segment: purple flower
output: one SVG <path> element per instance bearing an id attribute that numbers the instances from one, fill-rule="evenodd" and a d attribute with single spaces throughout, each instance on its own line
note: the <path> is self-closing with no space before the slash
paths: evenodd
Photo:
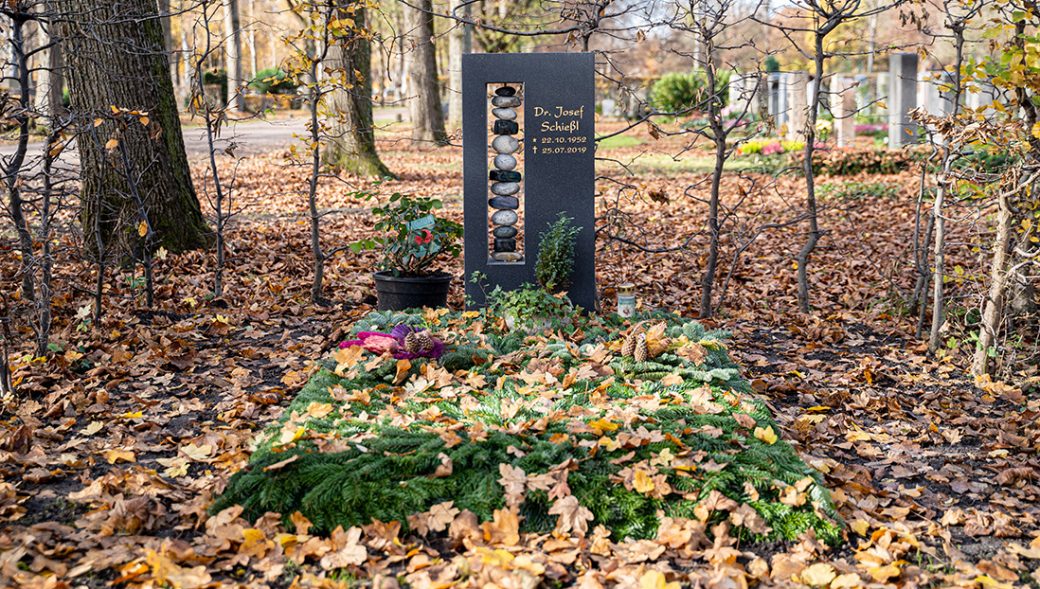
<path id="1" fill-rule="evenodd" d="M 444 351 L 444 345 L 442 341 L 431 336 L 431 345 L 429 349 L 417 352 L 408 352 L 405 348 L 405 338 L 412 333 L 424 332 L 428 333 L 428 330 L 415 328 L 405 324 L 399 324 L 391 331 L 391 335 L 400 343 L 400 348 L 393 356 L 398 359 L 413 359 L 421 357 L 426 357 L 435 359 L 440 358 Z"/>

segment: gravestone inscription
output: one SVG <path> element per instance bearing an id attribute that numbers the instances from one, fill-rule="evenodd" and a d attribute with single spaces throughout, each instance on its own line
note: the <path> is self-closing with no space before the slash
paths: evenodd
<path id="1" fill-rule="evenodd" d="M 577 305 L 589 310 L 595 308 L 594 145 L 594 56 L 588 53 L 542 53 L 534 54 L 468 54 L 463 56 L 463 89 L 464 247 L 467 296 L 479 307 L 485 304 L 483 289 L 470 280 L 475 271 L 487 277 L 485 286 L 512 290 L 534 281 L 540 234 L 562 214 L 572 218 L 581 229 L 575 245 L 575 266 L 568 297 Z"/>

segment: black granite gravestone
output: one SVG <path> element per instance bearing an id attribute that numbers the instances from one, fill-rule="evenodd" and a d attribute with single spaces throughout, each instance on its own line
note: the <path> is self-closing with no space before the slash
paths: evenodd
<path id="1" fill-rule="evenodd" d="M 534 54 L 469 54 L 463 56 L 464 251 L 467 295 L 479 306 L 485 304 L 483 290 L 469 280 L 475 271 L 486 275 L 488 285 L 510 290 L 535 281 L 534 267 L 537 258 L 539 236 L 562 213 L 574 219 L 574 224 L 583 228 L 577 237 L 575 268 L 568 294 L 572 302 L 590 311 L 595 308 L 594 145 L 594 56 L 589 53 L 542 53 Z"/>

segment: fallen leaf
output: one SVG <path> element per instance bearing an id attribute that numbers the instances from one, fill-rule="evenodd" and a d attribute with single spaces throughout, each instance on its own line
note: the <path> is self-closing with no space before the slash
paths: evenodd
<path id="1" fill-rule="evenodd" d="M 779 438 L 771 426 L 765 427 L 767 428 L 756 427 L 754 431 L 754 437 L 767 444 L 771 445 L 776 443 Z"/>
<path id="2" fill-rule="evenodd" d="M 559 516 L 555 530 L 560 534 L 566 534 L 572 531 L 579 536 L 585 536 L 588 531 L 588 524 L 593 518 L 592 512 L 581 505 L 575 496 L 571 495 L 557 500 L 549 510 L 548 514 Z"/>

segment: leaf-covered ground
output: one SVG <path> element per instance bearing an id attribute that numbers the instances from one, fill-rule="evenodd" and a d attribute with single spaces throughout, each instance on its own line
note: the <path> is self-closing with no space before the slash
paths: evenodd
<path id="1" fill-rule="evenodd" d="M 241 504 L 248 520 L 273 512 L 307 518 L 315 531 L 330 532 L 379 521 L 401 521 L 411 533 L 442 532 L 458 519 L 491 522 L 508 519 L 522 531 L 584 537 L 592 525 L 615 538 L 654 538 L 662 517 L 685 521 L 707 543 L 709 526 L 748 540 L 796 540 L 811 529 L 817 538 L 835 546 L 841 542 L 841 526 L 818 476 L 779 438 L 767 408 L 752 396 L 717 335 L 671 314 L 627 325 L 608 317 L 568 318 L 568 325 L 538 335 L 502 329 L 497 318 L 476 313 L 372 314 L 360 321 L 353 334 L 417 330 L 438 339 L 448 349 L 440 360 L 397 358 L 382 345 L 368 351 L 358 343 L 338 349 L 296 397 L 281 420 L 267 431 L 247 469 L 237 475 L 210 512 Z M 645 325 L 653 359 L 636 361 L 622 352 L 624 335 Z M 434 509 L 455 512 L 456 518 L 429 524 Z"/>
<path id="2" fill-rule="evenodd" d="M 256 434 L 278 419 L 323 358 L 371 308 L 370 258 L 340 255 L 327 274 L 331 308 L 310 305 L 302 170 L 286 169 L 278 154 L 241 160 L 237 167 L 238 215 L 232 224 L 229 287 L 223 299 L 208 300 L 212 254 L 169 256 L 158 264 L 160 314 L 143 311 L 143 297 L 122 272 L 105 292 L 109 303 L 102 326 L 86 323 L 92 275 L 85 264 L 65 264 L 59 273 L 57 342 L 61 348 L 48 360 L 19 364 L 21 398 L 6 404 L 0 468 L 0 586 L 331 586 L 375 579 L 379 586 L 449 584 L 532 586 L 536 583 L 665 587 L 666 582 L 726 587 L 750 584 L 985 586 L 1035 584 L 1040 554 L 1037 497 L 1038 402 L 1009 384 L 975 387 L 963 374 L 962 345 L 935 359 L 926 356 L 902 303 L 913 284 L 910 245 L 916 174 L 855 179 L 894 184 L 897 194 L 878 198 L 834 197 L 826 201 L 821 223 L 828 231 L 813 262 L 813 315 L 795 314 L 792 255 L 802 243 L 798 226 L 767 229 L 749 248 L 730 281 L 724 313 L 705 325 L 734 331 L 731 354 L 748 373 L 753 391 L 770 406 L 784 438 L 794 443 L 806 462 L 819 469 L 848 528 L 844 548 L 830 549 L 817 539 L 750 544 L 731 534 L 719 534 L 706 546 L 691 528 L 665 524 L 653 538 L 629 541 L 593 535 L 581 543 L 535 532 L 508 539 L 474 534 L 471 546 L 409 534 L 389 523 L 350 529 L 326 538 L 312 533 L 301 519 L 291 533 L 274 514 L 249 522 L 233 509 L 211 516 L 207 510 L 233 473 L 245 466 Z M 641 137 L 646 142 L 604 153 L 629 165 L 635 176 L 606 161 L 601 170 L 632 185 L 601 180 L 599 205 L 605 224 L 625 219 L 626 237 L 653 247 L 673 246 L 693 234 L 686 250 L 653 255 L 605 238 L 598 240 L 599 277 L 609 311 L 612 285 L 628 280 L 638 283 L 643 304 L 692 315 L 701 296 L 697 285 L 703 252 L 704 175 L 662 154 L 679 153 L 680 146 Z M 413 148 L 396 129 L 379 142 L 388 163 L 402 177 L 382 189 L 445 197 L 452 214 L 460 215 L 459 149 Z M 789 220 L 802 192 L 798 178 L 749 175 L 725 180 L 727 198 L 755 216 L 740 227 Z M 324 188 L 326 241 L 337 246 L 367 234 L 370 219 L 347 192 L 364 184 L 350 179 Z M 952 262 L 969 274 L 982 271 L 968 235 L 955 233 Z M 5 284 L 13 284 L 14 255 L 5 250 L 1 263 Z M 195 180 L 206 186 L 202 165 Z"/>

